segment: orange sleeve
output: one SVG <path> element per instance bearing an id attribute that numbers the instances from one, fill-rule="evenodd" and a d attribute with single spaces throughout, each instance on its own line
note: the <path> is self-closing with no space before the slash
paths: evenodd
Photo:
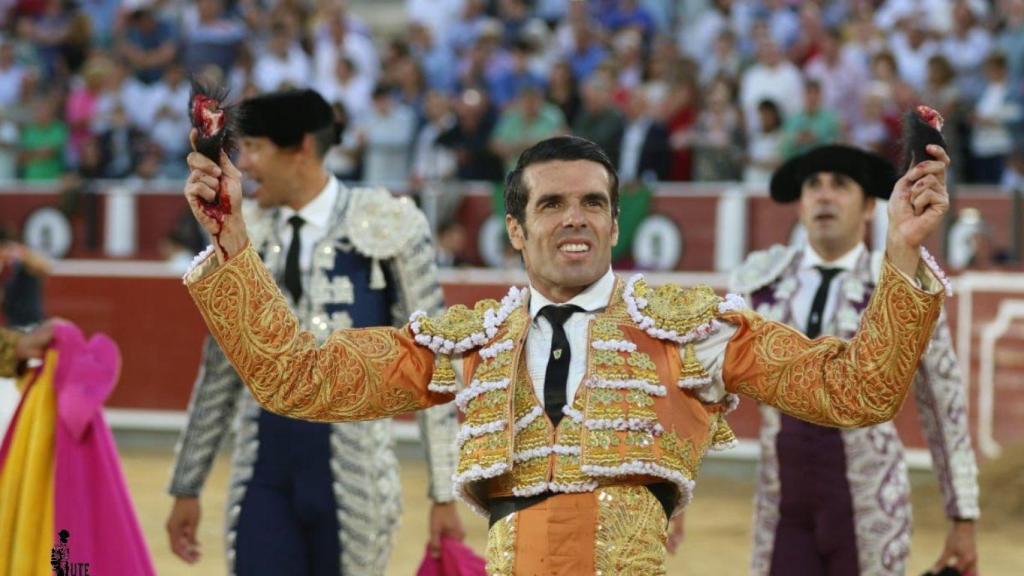
<path id="1" fill-rule="evenodd" d="M 210 331 L 259 404 L 272 412 L 311 421 L 342 421 L 369 420 L 422 409 L 451 400 L 451 395 L 434 393 L 427 390 L 433 372 L 434 356 L 431 351 L 416 344 L 409 330 L 389 327 L 337 330 L 320 346 L 312 334 L 301 330 L 298 321 L 252 246 L 187 286 Z"/>
<path id="2" fill-rule="evenodd" d="M 722 318 L 738 328 L 726 348 L 722 379 L 729 391 L 744 394 L 806 421 L 837 427 L 860 427 L 891 420 L 902 406 L 917 369 L 920 358 L 930 340 L 941 310 L 944 291 L 923 265 L 918 274 L 923 290 L 916 287 L 886 259 L 879 282 L 854 338 L 850 342 L 829 336 L 810 340 L 794 328 L 766 320 L 750 311 L 725 313 Z"/>

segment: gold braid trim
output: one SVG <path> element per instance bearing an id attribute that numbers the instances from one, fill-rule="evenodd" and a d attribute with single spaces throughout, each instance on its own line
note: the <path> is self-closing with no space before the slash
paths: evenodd
<path id="1" fill-rule="evenodd" d="M 0 328 L 0 377 L 11 377 L 15 376 L 17 372 L 18 362 L 16 355 L 17 343 L 21 334 L 11 330 Z"/>
<path id="2" fill-rule="evenodd" d="M 793 328 L 766 320 L 754 313 L 746 311 L 725 313 L 723 319 L 739 326 L 727 348 L 723 375 L 728 390 L 745 394 L 803 420 L 823 425 L 842 427 L 860 427 L 891 420 L 901 407 L 941 311 L 943 295 L 934 278 L 918 275 L 927 292 L 917 288 L 886 259 L 879 284 L 865 313 L 857 334 L 848 342 L 832 337 L 810 340 Z"/>
<path id="3" fill-rule="evenodd" d="M 252 246 L 188 286 L 192 296 L 210 331 L 258 402 L 275 413 L 313 421 L 345 421 L 374 419 L 419 409 L 450 399 L 450 395 L 432 395 L 425 390 L 433 370 L 433 354 L 415 344 L 407 330 L 388 328 L 337 330 L 319 348 L 312 333 L 302 331 L 293 313 Z"/>

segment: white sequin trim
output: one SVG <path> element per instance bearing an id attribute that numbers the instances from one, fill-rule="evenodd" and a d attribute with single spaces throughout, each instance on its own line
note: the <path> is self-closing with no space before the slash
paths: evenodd
<path id="1" fill-rule="evenodd" d="M 635 343 L 624 340 L 596 340 L 592 342 L 592 347 L 597 350 L 603 350 L 623 352 L 632 352 L 636 351 L 637 347 Z"/>
<path id="2" fill-rule="evenodd" d="M 598 482 L 583 482 L 566 484 L 562 483 L 547 482 L 543 482 L 520 488 L 513 488 L 513 495 L 520 497 L 534 496 L 549 491 L 559 493 L 584 493 L 594 491 L 598 486 Z"/>
<path id="3" fill-rule="evenodd" d="M 590 379 L 587 385 L 592 388 L 625 389 L 634 389 L 641 390 L 651 395 L 663 397 L 667 395 L 667 391 L 664 385 L 658 384 L 653 384 L 647 381 L 639 380 L 612 380 Z"/>
<path id="4" fill-rule="evenodd" d="M 646 299 L 634 297 L 635 283 L 643 279 L 643 274 L 637 274 L 627 282 L 623 296 L 629 314 L 636 324 L 654 338 L 672 341 L 680 344 L 684 344 L 704 339 L 718 330 L 720 325 L 717 320 L 713 319 L 683 334 L 674 331 L 657 328 L 655 320 L 641 312 L 648 304 Z"/>
<path id="5" fill-rule="evenodd" d="M 702 377 L 695 377 L 683 378 L 677 381 L 678 387 L 682 389 L 696 389 L 704 387 L 712 383 L 712 378 L 709 376 L 704 376 Z"/>
<path id="6" fill-rule="evenodd" d="M 525 497 L 537 495 L 547 491 L 548 489 L 548 482 L 542 482 L 524 487 L 519 487 L 513 488 L 513 495 L 519 497 Z"/>
<path id="7" fill-rule="evenodd" d="M 583 413 L 573 408 L 568 405 L 564 405 L 562 410 L 564 415 L 569 417 L 575 422 L 582 423 L 583 419 Z"/>
<path id="8" fill-rule="evenodd" d="M 215 249 L 213 245 L 208 245 L 205 249 L 198 253 L 193 259 L 182 277 L 183 284 L 187 284 L 188 279 L 192 275 L 196 268 L 215 252 Z"/>
<path id="9" fill-rule="evenodd" d="M 482 382 L 474 380 L 471 385 L 458 393 L 455 400 L 456 404 L 461 411 L 465 412 L 469 402 L 476 397 L 493 390 L 498 390 L 507 388 L 509 381 L 507 378 L 499 381 L 488 381 Z"/>
<path id="10" fill-rule="evenodd" d="M 501 462 L 485 468 L 478 465 L 474 465 L 469 469 L 460 474 L 453 474 L 452 481 L 455 495 L 465 503 L 477 514 L 484 517 L 488 517 L 488 511 L 477 502 L 466 494 L 465 487 L 466 483 L 497 477 L 509 471 L 509 464 Z"/>
<path id="11" fill-rule="evenodd" d="M 534 406 L 529 412 L 517 420 L 514 425 L 514 434 L 517 434 L 528 426 L 538 418 L 543 413 L 543 409 L 538 406 Z"/>
<path id="12" fill-rule="evenodd" d="M 672 482 L 680 489 L 680 503 L 677 510 L 687 505 L 691 500 L 695 482 L 685 477 L 681 473 L 650 462 L 631 461 L 617 466 L 608 466 L 586 465 L 581 466 L 581 471 L 587 475 L 599 477 L 612 477 L 642 475 L 656 476 Z"/>
<path id="13" fill-rule="evenodd" d="M 508 339 L 494 344 L 480 350 L 479 355 L 483 358 L 487 359 L 496 357 L 501 352 L 512 350 L 514 346 L 513 340 Z"/>
<path id="14" fill-rule="evenodd" d="M 475 426 L 467 424 L 462 424 L 456 438 L 457 445 L 460 447 L 467 441 L 473 438 L 500 431 L 506 427 L 507 421 L 503 419 Z"/>
<path id="15" fill-rule="evenodd" d="M 428 390 L 432 392 L 438 393 L 449 394 L 456 394 L 457 390 L 457 385 L 447 385 L 439 384 L 432 382 L 428 385 Z"/>
<path id="16" fill-rule="evenodd" d="M 724 301 L 720 303 L 718 309 L 719 313 L 723 313 L 747 309 L 747 305 L 744 298 L 738 294 L 728 293 L 725 297 Z"/>
<path id="17" fill-rule="evenodd" d="M 656 419 L 626 418 L 618 418 L 614 419 L 588 419 L 583 423 L 589 430 L 597 430 L 638 431 L 649 432 L 656 436 L 661 435 L 664 431 L 662 426 Z"/>
<path id="18" fill-rule="evenodd" d="M 529 460 L 547 457 L 553 454 L 578 456 L 582 453 L 578 446 L 555 445 L 553 446 L 543 446 L 527 450 L 516 452 L 513 457 L 514 463 L 520 463 Z"/>
<path id="19" fill-rule="evenodd" d="M 920 248 L 920 256 L 927 266 L 932 272 L 943 286 L 947 297 L 952 297 L 953 292 L 951 283 L 946 275 L 937 262 L 927 249 L 923 245 Z"/>

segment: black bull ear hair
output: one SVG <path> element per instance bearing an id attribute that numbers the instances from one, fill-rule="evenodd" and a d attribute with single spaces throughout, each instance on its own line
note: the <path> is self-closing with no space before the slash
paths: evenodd
<path id="1" fill-rule="evenodd" d="M 189 117 L 192 125 L 197 131 L 195 150 L 214 161 L 219 163 L 220 151 L 231 154 L 236 148 L 236 122 L 237 104 L 227 104 L 229 90 L 225 87 L 213 86 L 203 81 L 193 78 L 191 82 L 191 91 L 189 101 Z M 204 118 L 204 109 L 220 115 L 219 126 L 210 126 L 208 120 Z"/>
<path id="2" fill-rule="evenodd" d="M 905 173 L 913 166 L 932 157 L 927 151 L 927 145 L 940 145 L 943 149 L 948 149 L 941 131 L 944 119 L 933 109 L 926 106 L 918 106 L 904 113 L 902 121 L 902 134 L 901 173 Z"/>

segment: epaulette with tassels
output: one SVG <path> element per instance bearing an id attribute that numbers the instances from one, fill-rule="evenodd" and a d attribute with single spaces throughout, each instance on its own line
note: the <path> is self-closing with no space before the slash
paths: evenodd
<path id="1" fill-rule="evenodd" d="M 648 285 L 642 275 L 636 275 L 628 281 L 623 295 L 629 315 L 638 326 L 654 338 L 671 341 L 684 347 L 682 368 L 678 384 L 680 388 L 693 389 L 711 384 L 711 377 L 695 355 L 694 343 L 704 339 L 719 328 L 718 317 L 725 312 L 746 308 L 743 298 L 731 293 L 724 298 L 719 296 L 708 286 L 686 288 L 672 284 L 654 288 Z"/>
<path id="2" fill-rule="evenodd" d="M 454 394 L 458 391 L 451 359 L 452 355 L 463 354 L 475 348 L 481 347 L 494 338 L 501 326 L 512 312 L 521 306 L 527 293 L 526 289 L 512 287 L 500 303 L 492 299 L 478 301 L 472 309 L 460 304 L 450 307 L 442 315 L 432 318 L 421 311 L 415 312 L 410 318 L 410 327 L 418 344 L 432 350 L 435 355 L 434 374 L 428 389 L 434 392 Z"/>

